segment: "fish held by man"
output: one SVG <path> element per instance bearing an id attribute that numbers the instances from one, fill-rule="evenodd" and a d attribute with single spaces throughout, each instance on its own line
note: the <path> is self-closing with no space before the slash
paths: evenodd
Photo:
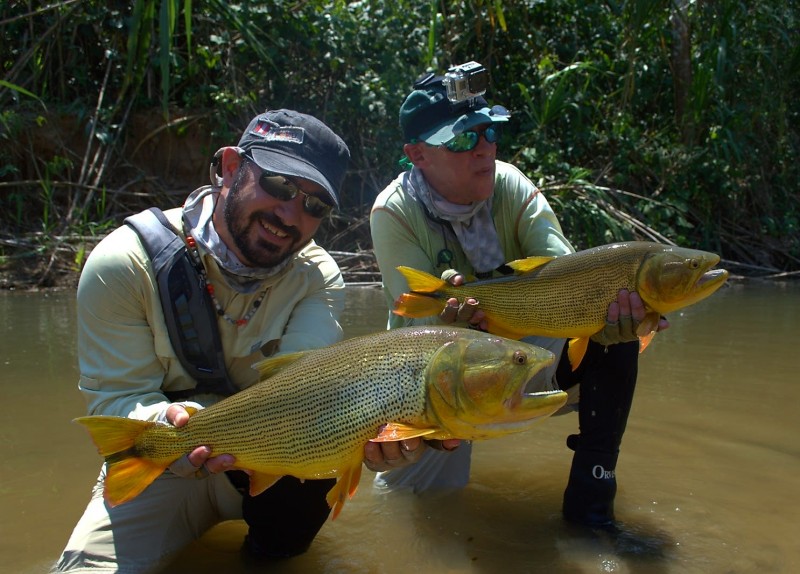
<path id="1" fill-rule="evenodd" d="M 338 478 L 326 497 L 335 519 L 347 498 L 354 494 L 360 478 L 364 445 L 371 440 L 376 442 L 422 437 L 432 439 L 487 439 L 529 429 L 537 421 L 554 413 L 566 402 L 567 394 L 559 390 L 525 394 L 526 383 L 555 359 L 550 352 L 533 345 L 467 329 L 434 326 L 397 329 L 351 339 L 320 349 L 270 358 L 256 364 L 262 381 L 206 409 L 192 412 L 187 424 L 179 428 L 161 423 L 106 416 L 85 416 L 74 420 L 87 428 L 107 463 L 104 497 L 113 506 L 135 498 L 173 462 L 202 444 L 211 447 L 213 456 L 226 453 L 236 456 L 236 467 L 251 471 L 250 495 L 258 495 L 286 474 L 302 479 Z"/>
<path id="2" fill-rule="evenodd" d="M 605 245 L 557 257 L 532 257 L 508 263 L 515 275 L 471 282 L 456 286 L 424 272 L 407 267 L 397 267 L 408 282 L 411 293 L 401 294 L 393 313 L 414 318 L 439 314 L 445 308 L 447 298 L 475 298 L 486 316 L 488 331 L 512 339 L 535 335 L 570 339 L 569 356 L 573 369 L 577 367 L 585 353 L 589 338 L 605 326 L 608 307 L 621 289 L 638 292 L 648 312 L 637 332 L 641 340 L 640 350 L 644 350 L 656 330 L 660 316 L 693 304 L 709 296 L 722 286 L 729 274 L 725 269 L 712 269 L 721 259 L 714 253 L 651 242 L 625 242 Z"/>

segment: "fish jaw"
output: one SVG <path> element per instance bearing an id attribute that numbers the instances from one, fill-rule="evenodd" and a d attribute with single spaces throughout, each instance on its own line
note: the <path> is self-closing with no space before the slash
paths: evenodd
<path id="1" fill-rule="evenodd" d="M 720 259 L 718 254 L 680 247 L 664 246 L 664 250 L 652 254 L 643 261 L 637 277 L 637 290 L 647 306 L 657 312 L 663 314 L 669 313 L 696 303 L 711 295 L 725 283 L 729 274 L 725 269 L 713 269 Z"/>
<path id="2" fill-rule="evenodd" d="M 428 392 L 426 414 L 431 426 L 441 429 L 433 438 L 458 438 L 468 440 L 488 439 L 529 429 L 535 422 L 556 412 L 567 400 L 566 392 L 558 391 L 525 394 L 524 388 L 537 372 L 554 362 L 554 355 L 548 351 L 530 344 L 476 331 L 461 329 L 462 335 L 441 348 L 432 359 L 427 372 Z"/>

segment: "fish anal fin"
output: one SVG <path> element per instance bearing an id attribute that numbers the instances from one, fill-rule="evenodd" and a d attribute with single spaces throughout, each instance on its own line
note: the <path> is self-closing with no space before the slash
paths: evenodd
<path id="1" fill-rule="evenodd" d="M 448 285 L 448 283 L 428 273 L 412 268 L 404 266 L 398 266 L 397 270 L 403 275 L 407 282 L 411 291 L 422 293 L 433 293 L 442 288 Z"/>
<path id="2" fill-rule="evenodd" d="M 249 494 L 254 497 L 260 494 L 275 484 L 283 476 L 264 473 L 254 472 L 249 477 L 250 488 L 249 486 Z"/>
<path id="3" fill-rule="evenodd" d="M 295 362 L 307 353 L 301 350 L 301 352 L 289 353 L 264 359 L 254 364 L 253 368 L 259 372 L 261 379 L 269 378 L 289 365 Z"/>
<path id="4" fill-rule="evenodd" d="M 439 314 L 444 307 L 445 303 L 439 298 L 411 293 L 402 293 L 395 302 L 395 308 L 393 312 L 398 315 L 411 318 L 420 318 Z"/>
<path id="5" fill-rule="evenodd" d="M 572 370 L 573 372 L 578 368 L 586 353 L 588 347 L 589 339 L 588 337 L 580 337 L 576 338 L 570 339 L 568 346 L 568 356 Z"/>
<path id="6" fill-rule="evenodd" d="M 556 258 L 549 256 L 534 256 L 523 259 L 515 260 L 506 264 L 514 270 L 516 274 L 525 274 L 547 263 Z"/>
<path id="7" fill-rule="evenodd" d="M 346 501 L 354 495 L 357 490 L 361 476 L 363 457 L 360 449 L 357 454 L 348 464 L 334 486 L 328 492 L 326 496 L 326 500 L 331 510 L 331 520 L 335 520 L 341 511 Z"/>
<path id="8" fill-rule="evenodd" d="M 377 437 L 370 440 L 373 442 L 386 442 L 402 440 L 430 435 L 436 432 L 436 429 L 414 427 L 400 423 L 388 423 L 382 427 L 380 432 Z"/>

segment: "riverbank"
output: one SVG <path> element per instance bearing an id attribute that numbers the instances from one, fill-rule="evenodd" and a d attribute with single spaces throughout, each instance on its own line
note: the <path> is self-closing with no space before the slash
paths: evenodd
<path id="1" fill-rule="evenodd" d="M 0 290 L 38 291 L 49 290 L 67 290 L 77 288 L 81 265 L 100 238 L 55 238 L 57 246 L 44 253 L 36 241 L 0 239 L 6 254 L 0 261 Z M 380 286 L 381 277 L 371 250 L 358 252 L 330 251 L 341 268 L 346 283 L 350 286 Z M 730 271 L 732 280 L 760 279 L 765 280 L 800 280 L 800 271 L 782 272 L 770 268 L 730 261 L 722 261 L 719 266 Z"/>
<path id="2" fill-rule="evenodd" d="M 21 239 L 0 237 L 0 246 L 3 254 L 0 258 L 0 290 L 10 290 L 31 291 L 76 289 L 81 268 L 89 254 L 102 237 L 48 237 L 43 234 L 35 234 Z M 381 276 L 371 250 L 355 251 L 329 251 L 339 265 L 346 283 L 351 286 L 365 286 L 380 285 Z"/>

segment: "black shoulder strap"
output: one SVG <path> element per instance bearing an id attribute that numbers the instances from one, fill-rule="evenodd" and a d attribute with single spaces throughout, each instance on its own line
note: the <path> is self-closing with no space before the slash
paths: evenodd
<path id="1" fill-rule="evenodd" d="M 171 400 L 178 400 L 190 394 L 211 393 L 229 396 L 238 390 L 230 380 L 226 370 L 215 310 L 203 280 L 195 268 L 183 240 L 159 208 L 150 208 L 125 219 L 125 223 L 136 231 L 152 262 L 156 276 L 160 298 L 171 343 L 180 362 L 197 383 L 196 388 L 186 392 L 166 393 Z"/>

